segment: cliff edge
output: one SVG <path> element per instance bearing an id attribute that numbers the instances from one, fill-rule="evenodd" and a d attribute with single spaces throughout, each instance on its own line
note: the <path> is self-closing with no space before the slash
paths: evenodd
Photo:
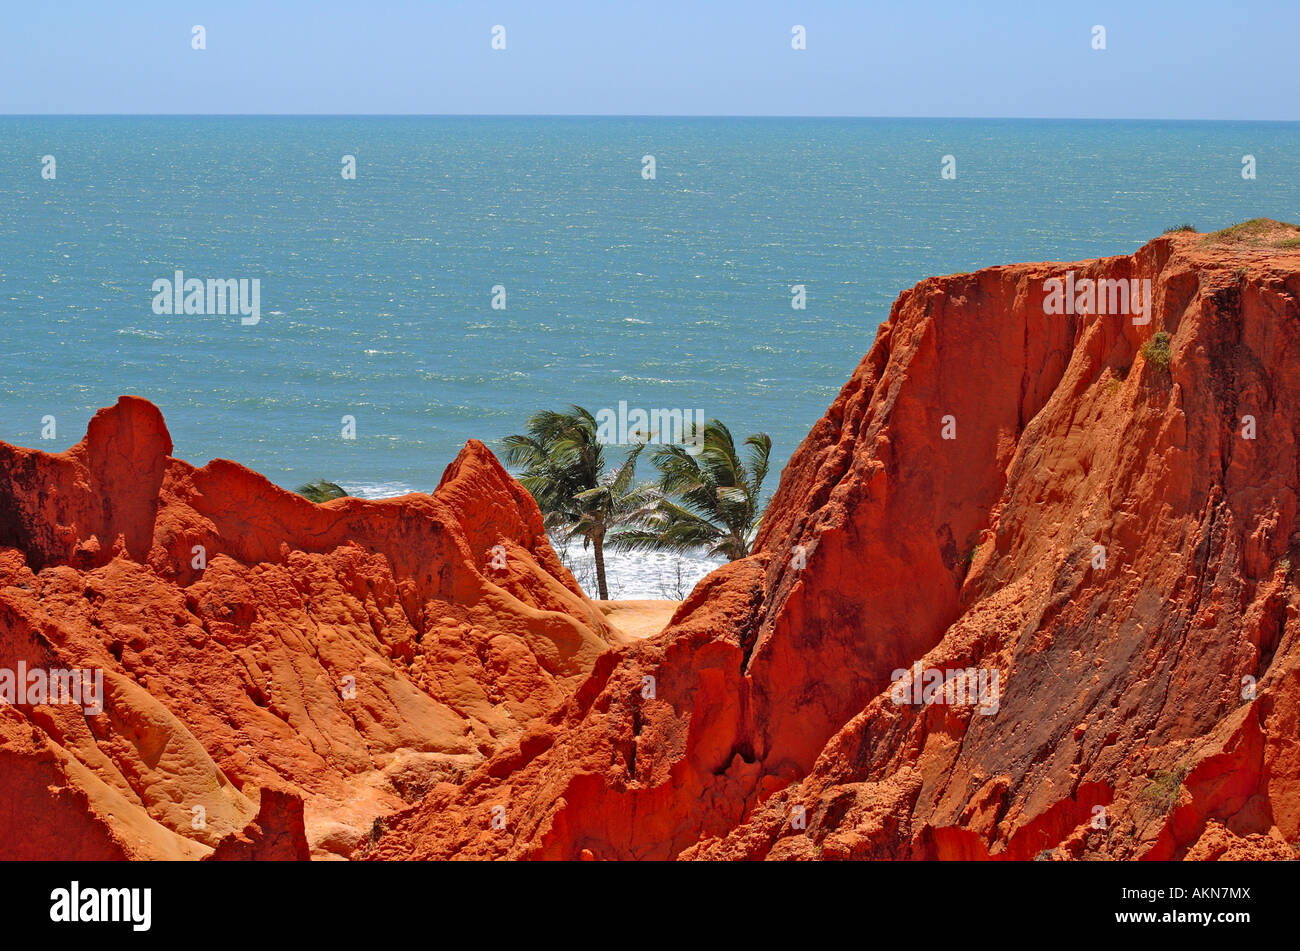
<path id="1" fill-rule="evenodd" d="M 1168 233 L 1130 255 L 1082 262 L 1021 264 L 926 280 L 900 295 L 857 370 L 787 464 L 752 555 L 703 579 L 660 634 L 637 641 L 618 634 L 557 561 L 532 500 L 480 443 L 470 442 L 432 495 L 313 504 L 228 461 L 196 468 L 176 459 L 159 410 L 132 396 L 96 415 L 82 444 L 55 455 L 0 444 L 0 669 L 102 669 L 103 713 L 33 701 L 0 707 L 0 763 L 10 795 L 0 812 L 6 858 L 1038 859 L 1295 858 L 1300 837 L 1300 525 L 1300 229 L 1262 220 L 1212 235 Z"/>
<path id="2" fill-rule="evenodd" d="M 347 498 L 317 505 L 234 463 L 218 460 L 198 469 L 171 456 L 172 444 L 158 408 L 141 398 L 124 397 L 92 418 L 84 441 L 58 455 L 0 444 L 0 668 L 54 681 L 52 672 L 102 671 L 101 711 L 86 711 L 94 697 L 56 704 L 29 694 L 0 709 L 0 758 L 11 797 L 0 813 L 3 858 L 152 858 L 269 857 L 259 842 L 288 843 L 274 857 L 302 857 L 304 834 L 315 857 L 348 857 L 369 840 L 376 818 L 406 807 L 436 783 L 462 777 L 575 690 L 600 656 L 621 640 L 551 551 L 535 503 L 481 443 L 471 441 L 446 471 L 436 492 L 380 501 Z"/>
<path id="3" fill-rule="evenodd" d="M 423 802 L 391 818 L 371 857 L 807 859 L 1293 858 L 1300 831 L 1300 681 L 1295 568 L 1300 562 L 1296 512 L 1300 435 L 1300 230 L 1269 223 L 1213 235 L 1168 233 L 1131 255 L 1069 264 L 1021 264 L 926 280 L 900 296 L 856 373 L 786 466 L 753 556 L 714 573 L 697 588 L 662 636 L 601 657 L 587 682 L 548 720 L 458 784 L 435 787 Z"/>

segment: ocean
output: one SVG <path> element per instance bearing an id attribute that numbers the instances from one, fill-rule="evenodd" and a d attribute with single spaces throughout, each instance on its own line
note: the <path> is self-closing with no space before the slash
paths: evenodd
<path id="1" fill-rule="evenodd" d="M 787 458 L 857 366 L 898 293 L 926 276 L 1024 260 L 1070 260 L 1131 252 L 1151 237 L 1186 222 L 1206 232 L 1257 216 L 1300 221 L 1300 123 L 887 119 L 385 117 L 0 117 L 0 315 L 7 330 L 0 362 L 0 440 L 59 451 L 79 440 L 92 413 L 125 392 L 145 396 L 163 408 L 178 456 L 199 465 L 216 456 L 237 460 L 287 487 L 324 477 L 368 498 L 431 490 L 467 438 L 493 446 L 541 408 L 675 408 L 719 418 L 738 436 L 767 431 L 774 442 L 770 492 Z M 235 313 L 155 313 L 155 281 L 186 278 L 259 281 L 260 307 L 256 324 Z M 615 597 L 659 597 L 680 584 L 669 561 L 613 563 Z M 1254 156 L 1256 178 L 1242 177 L 1245 155 Z M 355 157 L 355 179 L 343 178 L 344 156 Z M 712 564 L 688 558 L 689 578 Z M 342 438 L 348 416 L 356 439 Z"/>

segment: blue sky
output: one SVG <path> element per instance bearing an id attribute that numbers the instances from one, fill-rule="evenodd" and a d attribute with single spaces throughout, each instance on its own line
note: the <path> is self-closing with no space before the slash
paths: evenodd
<path id="1" fill-rule="evenodd" d="M 1300 80 L 1295 49 L 1300 32 L 1300 1 L 1102 2 L 931 0 L 927 2 L 774 2 L 770 0 L 453 2 L 217 0 L 69 0 L 8 1 L 0 25 L 0 113 L 290 113 L 955 116 L 1300 119 Z M 791 26 L 806 26 L 807 50 L 791 50 Z M 207 28 L 207 50 L 190 49 L 192 25 Z M 491 50 L 491 28 L 506 26 L 506 51 Z M 1091 48 L 1092 27 L 1106 26 L 1107 50 Z"/>

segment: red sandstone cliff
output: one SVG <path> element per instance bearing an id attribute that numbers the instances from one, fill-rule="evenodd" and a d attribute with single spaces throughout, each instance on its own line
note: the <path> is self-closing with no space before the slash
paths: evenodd
<path id="1" fill-rule="evenodd" d="M 1072 264 L 1025 264 L 927 280 L 901 295 L 857 372 L 787 465 L 754 554 L 707 577 L 660 636 L 624 645 L 554 559 L 531 501 L 478 443 L 469 444 L 433 496 L 313 505 L 228 462 L 196 469 L 176 460 L 156 409 L 130 397 L 96 417 L 83 444 L 58 457 L 0 446 L 0 664 L 104 666 L 107 714 L 28 706 L 0 710 L 0 774 L 14 795 L 0 813 L 12 857 L 290 857 L 334 854 L 375 858 L 1293 858 L 1300 833 L 1300 662 L 1293 563 L 1300 554 L 1300 251 L 1272 247 L 1278 232 L 1241 244 L 1182 233 L 1154 240 L 1132 256 Z M 1152 317 L 1044 314 L 1045 282 L 1070 270 L 1080 278 L 1151 279 Z M 997 708 L 894 702 L 890 675 L 912 666 L 997 672 Z M 505 573 L 487 567 L 494 544 L 510 552 Z M 191 829 L 191 806 L 207 803 L 207 830 Z M 207 546 L 207 569 L 191 568 L 193 545 Z M 356 697 L 343 699 L 338 684 L 355 675 Z M 1170 335 L 1167 369 L 1156 339 Z"/>
<path id="2" fill-rule="evenodd" d="M 105 712 L 87 717 L 78 706 L 41 704 L 0 707 L 0 856 L 7 858 L 197 858 L 302 856 L 307 842 L 318 857 L 350 855 L 369 835 L 375 819 L 415 801 L 429 785 L 460 777 L 570 694 L 617 636 L 549 548 L 535 503 L 481 444 L 472 441 L 445 473 L 436 493 L 382 501 L 344 499 L 316 506 L 240 466 L 219 460 L 199 469 L 171 457 L 172 445 L 159 411 L 143 399 L 125 397 L 92 419 L 85 441 L 54 456 L 0 444 L 0 668 L 103 668 Z M 505 569 L 492 567 L 496 545 L 504 546 Z"/>
<path id="3" fill-rule="evenodd" d="M 388 821 L 372 858 L 777 858 L 1292 857 L 1300 832 L 1300 605 L 1292 563 L 1300 554 L 1296 491 L 1300 480 L 1300 252 L 1180 234 L 1158 238 L 1131 256 L 1074 264 L 1026 264 L 928 280 L 901 295 L 857 372 L 787 465 L 754 556 L 703 581 L 662 636 L 600 657 L 590 678 L 559 710 L 460 784 L 439 784 L 420 804 Z M 1139 325 L 1126 316 L 1044 315 L 1045 282 L 1072 269 L 1079 277 L 1152 280 L 1153 320 Z M 1001 690 L 995 714 L 953 704 L 896 704 L 889 694 L 892 672 L 918 661 L 926 668 L 996 670 Z M 1171 335 L 1171 363 L 1141 349 L 1160 331 Z M 1256 439 L 1243 438 L 1243 416 L 1255 418 Z"/>

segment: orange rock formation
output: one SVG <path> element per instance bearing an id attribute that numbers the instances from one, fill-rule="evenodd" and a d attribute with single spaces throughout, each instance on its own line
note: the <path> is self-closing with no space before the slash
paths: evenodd
<path id="1" fill-rule="evenodd" d="M 0 666 L 103 668 L 105 714 L 42 704 L 0 708 L 0 774 L 13 794 L 0 812 L 8 858 L 641 858 L 1291 858 L 1300 839 L 1300 597 L 1291 563 L 1300 555 L 1300 251 L 1175 233 L 1122 257 L 1072 264 L 1022 264 L 927 280 L 901 295 L 858 370 L 789 462 L 752 555 L 705 578 L 658 636 L 625 639 L 581 593 L 548 546 L 535 505 L 481 444 L 470 442 L 431 496 L 312 504 L 227 461 L 197 469 L 175 459 L 158 410 L 130 396 L 96 416 L 83 443 L 58 456 L 0 445 Z M 1152 281 L 1148 314 L 1044 314 L 1047 282 L 1072 270 L 1078 279 Z M 899 693 L 915 668 L 997 676 L 991 704 Z"/>
<path id="2" fill-rule="evenodd" d="M 433 493 L 379 502 L 345 498 L 318 506 L 233 463 L 217 460 L 200 469 L 175 459 L 160 412 L 146 400 L 125 397 L 92 419 L 85 441 L 56 456 L 0 444 L 0 669 L 103 669 L 104 711 L 89 717 L 75 705 L 21 704 L 0 708 L 0 755 L 7 798 L 0 810 L 0 852 L 6 858 L 176 858 L 296 856 L 295 819 L 317 857 L 350 856 L 370 835 L 375 819 L 417 800 L 427 787 L 465 775 L 504 743 L 510 743 L 582 682 L 597 657 L 622 640 L 562 567 L 547 541 L 535 503 L 479 442 L 469 443 Z"/>
<path id="3" fill-rule="evenodd" d="M 1134 255 L 1075 264 L 1025 264 L 927 280 L 901 295 L 857 372 L 787 465 L 753 556 L 706 578 L 660 637 L 600 657 L 591 678 L 552 716 L 459 784 L 437 785 L 420 804 L 389 820 L 372 858 L 1137 858 L 1292 857 L 1300 831 L 1300 601 L 1291 564 L 1300 554 L 1296 493 L 1300 475 L 1300 253 L 1181 234 L 1153 240 Z M 1045 315 L 1046 282 L 1073 269 L 1079 278 L 1152 280 L 1150 323 L 1115 314 Z M 952 703 L 895 703 L 892 675 L 919 662 L 924 669 L 997 671 L 997 711 Z M 1160 331 L 1170 335 L 1168 367 L 1162 366 Z"/>

